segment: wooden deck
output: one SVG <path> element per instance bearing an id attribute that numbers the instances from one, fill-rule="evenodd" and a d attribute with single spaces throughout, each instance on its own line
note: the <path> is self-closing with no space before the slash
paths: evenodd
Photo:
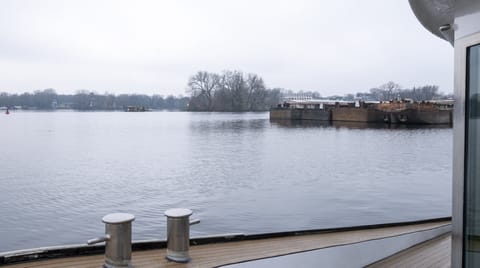
<path id="1" fill-rule="evenodd" d="M 451 247 L 451 234 L 446 234 L 403 251 L 381 261 L 369 266 L 369 268 L 398 267 L 431 267 L 442 268 L 450 267 Z"/>
<path id="2" fill-rule="evenodd" d="M 190 251 L 192 262 L 185 264 L 181 264 L 170 262 L 165 259 L 166 249 L 157 249 L 133 252 L 132 261 L 133 265 L 138 268 L 145 267 L 170 267 L 174 268 L 193 267 L 217 267 L 223 265 L 270 257 L 279 256 L 293 253 L 302 252 L 334 246 L 343 245 L 376 239 L 401 235 L 431 229 L 450 224 L 448 221 L 401 226 L 336 232 L 332 232 L 272 238 L 210 244 L 191 246 Z M 103 263 L 103 255 L 94 255 L 90 256 L 62 258 L 9 265 L 5 266 L 11 268 L 27 267 L 50 268 L 70 267 L 95 268 L 101 267 Z"/>

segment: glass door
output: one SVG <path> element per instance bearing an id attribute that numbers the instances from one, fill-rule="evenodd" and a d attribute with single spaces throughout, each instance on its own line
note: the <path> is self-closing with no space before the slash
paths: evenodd
<path id="1" fill-rule="evenodd" d="M 466 56 L 466 81 L 465 122 L 465 156 L 464 205 L 464 267 L 480 267 L 480 44 L 467 47 Z"/>

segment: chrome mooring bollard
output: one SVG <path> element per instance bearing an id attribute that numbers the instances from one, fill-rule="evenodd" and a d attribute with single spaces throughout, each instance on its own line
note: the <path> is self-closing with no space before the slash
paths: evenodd
<path id="1" fill-rule="evenodd" d="M 118 268 L 133 267 L 131 263 L 131 241 L 132 239 L 131 230 L 132 221 L 134 221 L 135 217 L 134 215 L 126 213 L 112 213 L 103 217 L 102 220 L 105 224 L 105 236 L 92 239 L 87 242 L 89 245 L 98 243 L 105 242 L 105 262 L 103 267 L 108 268 Z"/>
<path id="2" fill-rule="evenodd" d="M 180 208 L 168 209 L 170 210 L 165 211 L 165 215 L 167 218 L 167 259 L 176 262 L 189 262 L 191 259 L 189 255 L 189 243 L 190 238 L 189 233 L 190 229 L 190 225 L 196 224 L 200 222 L 200 220 L 194 220 L 190 221 L 189 218 L 193 213 L 190 209 Z"/>

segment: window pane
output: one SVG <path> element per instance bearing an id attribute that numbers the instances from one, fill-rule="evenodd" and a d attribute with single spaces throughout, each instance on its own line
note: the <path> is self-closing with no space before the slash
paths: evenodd
<path id="1" fill-rule="evenodd" d="M 466 151 L 465 196 L 465 267 L 480 267 L 480 139 L 480 49 L 480 45 L 476 45 L 468 48 L 467 59 L 467 89 L 466 118 L 466 134 L 467 134 L 465 147 Z"/>

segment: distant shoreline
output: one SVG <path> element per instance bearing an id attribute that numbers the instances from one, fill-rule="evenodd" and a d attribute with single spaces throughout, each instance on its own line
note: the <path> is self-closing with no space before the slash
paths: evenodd
<path id="1" fill-rule="evenodd" d="M 103 110 L 99 109 L 93 110 L 89 110 L 67 109 L 61 109 L 63 108 L 57 109 L 9 109 L 10 112 L 59 112 L 63 111 L 74 112 L 117 112 L 128 113 L 161 112 L 179 112 L 202 113 L 266 113 L 270 110 L 258 111 L 196 111 L 177 109 L 151 109 L 144 111 L 139 111 L 131 112 L 123 110 L 118 109 L 112 110 Z M 0 111 L 5 111 L 7 110 L 0 106 Z"/>

